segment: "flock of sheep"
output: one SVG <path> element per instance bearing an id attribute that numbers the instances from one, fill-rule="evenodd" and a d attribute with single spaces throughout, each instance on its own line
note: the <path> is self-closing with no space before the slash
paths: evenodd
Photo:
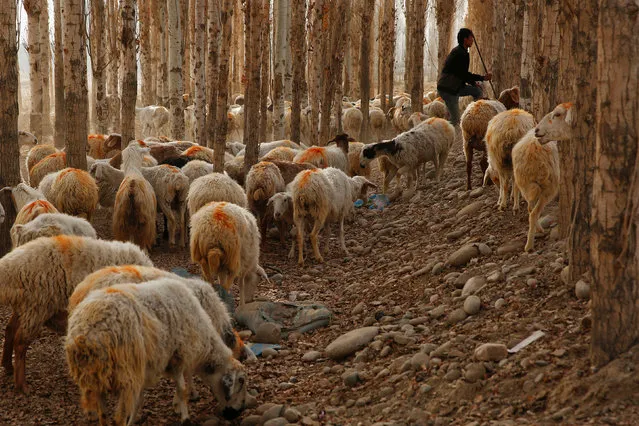
<path id="1" fill-rule="evenodd" d="M 314 260 L 323 261 L 318 239 L 323 231 L 330 238 L 330 223 L 339 223 L 340 250 L 348 254 L 344 239 L 344 221 L 354 214 L 354 202 L 376 186 L 369 179 L 373 159 L 384 176 L 383 193 L 396 180 L 391 199 L 412 197 L 426 162 L 434 164 L 434 177 L 439 181 L 457 131 L 446 119 L 429 115 L 445 114 L 435 93 L 424 98 L 424 113 L 411 113 L 408 95 L 395 96 L 387 118 L 398 134 L 392 139 L 366 145 L 356 142 L 358 107 L 350 103 L 343 115 L 348 134 L 338 134 L 324 147 L 309 147 L 286 140 L 261 143 L 260 160 L 244 177 L 242 143 L 227 143 L 226 170 L 213 170 L 213 150 L 193 143 L 156 137 L 132 141 L 121 151 L 119 135 L 89 135 L 87 149 L 88 171 L 66 168 L 66 154 L 48 145 L 39 145 L 32 134 L 21 132 L 20 143 L 33 145 L 26 158 L 30 181 L 5 190 L 10 191 L 18 214 L 10 233 L 14 249 L 0 260 L 0 304 L 11 306 L 13 313 L 6 327 L 2 363 L 6 371 L 13 371 L 16 388 L 26 392 L 25 371 L 27 348 L 45 326 L 66 335 L 65 350 L 71 376 L 80 388 L 82 408 L 106 425 L 105 399 L 108 394 L 118 395 L 115 424 L 133 424 L 145 390 L 166 375 L 176 382 L 174 407 L 183 422 L 188 418 L 187 398 L 194 390 L 191 377 L 198 374 L 215 394 L 220 412 L 225 418 L 237 417 L 246 404 L 247 377 L 241 361 L 255 357 L 233 330 L 231 316 L 210 283 L 217 279 L 226 290 L 237 280 L 241 305 L 252 300 L 259 279 L 269 279 L 259 263 L 261 243 L 271 225 L 277 225 L 282 243 L 291 234 L 290 258 L 304 264 L 304 234 L 309 231 Z M 499 209 L 506 207 L 510 185 L 516 211 L 520 190 L 528 204 L 530 222 L 526 250 L 532 250 L 540 212 L 558 193 L 559 172 L 556 142 L 570 137 L 571 104 L 560 104 L 536 126 L 532 114 L 516 108 L 518 88 L 502 92 L 501 101 L 479 100 L 466 105 L 461 121 L 469 190 L 471 186 L 473 150 L 485 151 L 481 164 L 485 182 L 491 180 L 500 186 Z M 200 265 L 204 280 L 188 279 L 153 267 L 148 255 L 156 241 L 156 225 L 163 215 L 169 244 L 185 248 L 188 235 L 192 262 Z M 113 209 L 113 241 L 98 240 L 90 220 L 97 206 Z M 407 193 L 402 190 L 401 175 L 407 178 Z M 372 100 L 372 117 L 379 99 Z"/>

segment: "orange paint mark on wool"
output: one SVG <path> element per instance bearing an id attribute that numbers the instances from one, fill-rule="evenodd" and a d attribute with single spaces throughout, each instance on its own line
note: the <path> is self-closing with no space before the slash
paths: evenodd
<path id="1" fill-rule="evenodd" d="M 319 166 L 323 168 L 328 167 L 328 162 L 326 157 L 325 148 L 321 147 L 311 147 L 304 151 L 299 160 L 298 163 L 308 162 L 312 162 L 312 161 L 317 159 L 321 160 L 321 165 Z"/>
<path id="2" fill-rule="evenodd" d="M 241 338 L 235 329 L 233 329 L 233 333 L 235 336 L 235 345 L 233 349 L 233 355 L 235 359 L 239 358 L 243 350 L 244 346 L 243 340 Z"/>
<path id="3" fill-rule="evenodd" d="M 170 172 L 175 173 L 179 173 L 180 171 L 177 167 L 170 165 L 166 164 L 162 164 L 161 167 L 163 167 L 169 170 Z"/>
<path id="4" fill-rule="evenodd" d="M 302 172 L 302 175 L 299 181 L 298 186 L 301 188 L 307 185 L 309 181 L 312 174 L 318 172 L 318 169 L 310 169 L 312 170 L 307 170 Z"/>
<path id="5" fill-rule="evenodd" d="M 52 237 L 55 242 L 57 246 L 58 251 L 62 253 L 67 253 L 72 249 L 74 245 L 74 241 L 78 241 L 77 237 L 71 237 L 64 235 L 57 235 L 59 236 Z"/>
<path id="6" fill-rule="evenodd" d="M 195 145 L 187 149 L 184 153 L 184 155 L 189 156 L 190 156 L 199 152 L 203 151 L 204 149 L 203 147 Z"/>
<path id="7" fill-rule="evenodd" d="M 568 110 L 568 109 L 572 108 L 573 104 L 572 102 L 566 102 L 561 104 L 559 104 L 563 107 Z"/>
<path id="8" fill-rule="evenodd" d="M 234 119 L 234 115 L 233 114 L 229 112 L 228 114 L 227 112 L 227 117 L 229 120 L 233 120 Z"/>
<path id="9" fill-rule="evenodd" d="M 431 125 L 438 119 L 436 117 L 432 117 L 426 120 L 427 125 L 428 124 Z"/>
<path id="10" fill-rule="evenodd" d="M 213 212 L 212 216 L 214 221 L 222 227 L 227 229 L 234 230 L 235 228 L 235 224 L 233 220 L 224 210 L 227 203 L 223 202 L 222 203 L 218 203 Z"/>
<path id="11" fill-rule="evenodd" d="M 118 268 L 123 272 L 128 274 L 131 276 L 141 280 L 142 279 L 142 275 L 139 269 L 139 268 L 134 265 L 125 265 Z"/>
<path id="12" fill-rule="evenodd" d="M 60 172 L 56 180 L 57 183 L 66 177 L 66 176 L 73 175 L 78 182 L 85 185 L 89 185 L 93 183 L 93 178 L 85 171 L 80 169 L 72 168 L 66 168 Z"/>
<path id="13" fill-rule="evenodd" d="M 443 99 L 440 97 L 438 97 L 434 100 L 436 101 L 443 102 Z"/>
<path id="14" fill-rule="evenodd" d="M 105 290 L 105 293 L 110 294 L 115 294 L 124 293 L 120 290 L 112 287 L 107 287 Z"/>
<path id="15" fill-rule="evenodd" d="M 99 134 L 90 134 L 89 133 L 88 138 L 89 141 L 94 140 L 99 140 L 104 141 L 108 136 L 109 135 Z"/>
<path id="16" fill-rule="evenodd" d="M 45 200 L 37 200 L 27 204 L 24 208 L 27 214 L 32 214 L 33 210 L 38 209 L 43 210 L 43 213 L 53 213 L 57 212 L 54 206 L 49 202 Z"/>

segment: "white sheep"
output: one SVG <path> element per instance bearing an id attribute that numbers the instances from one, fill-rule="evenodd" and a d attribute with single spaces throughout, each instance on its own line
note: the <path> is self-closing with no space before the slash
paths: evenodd
<path id="1" fill-rule="evenodd" d="M 335 142 L 336 146 L 329 146 L 319 147 L 315 146 L 307 148 L 296 155 L 293 161 L 297 163 L 309 163 L 319 168 L 334 167 L 348 173 L 349 169 L 348 159 L 349 141 L 354 141 L 346 134 L 341 134 L 336 136 L 328 143 Z"/>
<path id="2" fill-rule="evenodd" d="M 498 113 L 506 111 L 506 107 L 501 102 L 492 100 L 480 100 L 470 103 L 461 115 L 461 128 L 462 132 L 464 153 L 466 161 L 467 181 L 467 190 L 472 189 L 472 165 L 474 150 L 482 151 L 484 154 L 480 162 L 482 173 L 485 173 L 488 163 L 485 141 L 484 140 L 488 123 Z"/>
<path id="3" fill-rule="evenodd" d="M 305 223 L 307 219 L 313 221 L 313 226 L 310 237 L 315 259 L 319 262 L 323 262 L 318 243 L 318 235 L 327 222 L 340 222 L 340 246 L 343 252 L 348 253 L 344 239 L 344 219 L 353 209 L 353 202 L 365 192 L 367 188 L 376 186 L 363 177 L 358 176 L 350 178 L 341 170 L 330 167 L 326 169 L 318 169 L 310 170 L 299 173 L 290 186 L 293 202 L 293 218 L 297 230 L 298 264 L 304 264 L 303 249 Z"/>
<path id="4" fill-rule="evenodd" d="M 151 105 L 141 108 L 135 108 L 136 122 L 136 134 L 143 138 L 150 136 L 155 136 L 170 134 L 169 124 L 170 120 L 170 115 L 169 110 L 162 106 Z"/>
<path id="5" fill-rule="evenodd" d="M 125 176 L 116 193 L 113 216 L 113 231 L 114 239 L 122 241 L 133 241 L 147 252 L 151 249 L 156 237 L 156 219 L 157 203 L 155 194 L 151 185 L 143 176 L 141 172 L 143 157 L 149 152 L 149 148 L 140 146 L 136 141 L 132 141 L 126 149 L 122 151 L 122 165 Z"/>
<path id="6" fill-rule="evenodd" d="M 187 201 L 189 215 L 192 216 L 203 206 L 213 201 L 224 201 L 238 205 L 242 207 L 247 207 L 247 199 L 244 189 L 228 175 L 220 173 L 212 173 L 196 179 L 191 184 L 188 192 Z"/>
<path id="7" fill-rule="evenodd" d="M 98 269 L 113 265 L 134 264 L 152 266 L 151 260 L 134 244 L 111 241 L 104 241 L 86 237 L 60 235 L 53 237 L 42 237 L 16 248 L 0 259 L 0 304 L 12 307 L 13 313 L 6 328 L 2 361 L 2 365 L 8 373 L 14 371 L 11 354 L 15 349 L 15 368 L 14 377 L 16 389 L 25 391 L 25 373 L 26 353 L 30 344 L 39 334 L 45 324 L 63 333 L 68 299 L 77 284 L 83 280 L 86 275 Z"/>
<path id="8" fill-rule="evenodd" d="M 50 237 L 60 235 L 69 235 L 84 236 L 93 238 L 97 238 L 96 231 L 87 220 L 62 213 L 45 213 L 37 216 L 37 217 L 25 224 L 14 224 L 11 229 L 10 233 L 12 242 L 14 248 L 40 237 Z"/>
<path id="9" fill-rule="evenodd" d="M 258 159 L 263 157 L 276 148 L 281 147 L 285 147 L 290 148 L 296 150 L 300 150 L 301 146 L 295 142 L 285 139 L 286 140 L 281 140 L 269 142 L 263 142 L 259 144 Z M 236 157 L 244 157 L 245 153 L 245 150 L 240 150 L 236 155 Z"/>
<path id="10" fill-rule="evenodd" d="M 27 168 L 28 173 L 33 167 L 37 163 L 49 155 L 59 152 L 53 145 L 47 144 L 40 144 L 32 147 L 27 154 L 25 161 Z"/>
<path id="11" fill-rule="evenodd" d="M 414 128 L 397 136 L 389 141 L 366 145 L 360 155 L 360 163 L 364 167 L 374 159 L 385 155 L 388 161 L 385 166 L 390 168 L 385 176 L 384 187 L 386 188 L 396 174 L 406 175 L 408 179 L 408 198 L 414 194 L 417 184 L 417 172 L 419 167 L 428 161 L 432 162 L 435 168 L 435 179 L 439 180 L 443 171 L 449 150 L 454 141 L 455 133 L 453 126 L 445 120 L 440 118 L 429 118 Z M 403 192 L 399 181 L 397 187 L 391 198 L 395 199 Z"/>
<path id="12" fill-rule="evenodd" d="M 559 105 L 542 119 L 535 129 L 531 129 L 512 149 L 513 172 L 515 184 L 528 203 L 529 221 L 529 228 L 525 250 L 530 251 L 534 249 L 534 237 L 536 231 L 544 231 L 539 222 L 539 218 L 545 206 L 556 197 L 559 189 L 560 170 L 559 165 L 559 157 L 556 141 L 563 141 L 571 139 L 572 113 L 572 104 L 564 103 Z M 518 208 L 518 196 L 514 206 Z"/>
<path id="13" fill-rule="evenodd" d="M 423 113 L 430 117 L 446 118 L 448 115 L 448 110 L 446 106 L 441 100 L 435 100 L 422 107 Z"/>
<path id="14" fill-rule="evenodd" d="M 210 387 L 218 402 L 218 409 L 228 420 L 237 417 L 244 408 L 246 396 L 246 374 L 242 365 L 232 357 L 231 351 L 223 342 L 211 320 L 190 290 L 179 280 L 163 278 L 140 284 L 120 284 L 90 293 L 75 309 L 70 317 L 65 346 L 66 356 L 71 375 L 80 388 L 82 405 L 87 413 L 97 413 L 101 423 L 107 419 L 104 411 L 106 394 L 113 392 L 118 394 L 119 400 L 114 418 L 117 424 L 133 425 L 138 411 L 143 404 L 143 390 L 156 384 L 163 376 L 172 378 L 177 385 L 173 404 L 183 423 L 189 418 L 187 402 L 188 390 L 185 378 L 197 374 Z"/>
<path id="15" fill-rule="evenodd" d="M 275 194 L 268 200 L 267 207 L 267 211 L 271 212 L 275 223 L 278 228 L 281 243 L 284 244 L 285 240 L 285 235 L 289 234 L 294 223 L 293 214 L 293 200 L 291 192 L 280 192 Z M 295 238 L 291 238 L 292 245 L 288 255 L 288 259 L 293 259 L 295 251 Z"/>
<path id="16" fill-rule="evenodd" d="M 371 133 L 370 134 L 371 138 L 376 141 L 380 141 L 384 137 L 386 126 L 386 116 L 383 111 L 379 108 L 371 108 L 369 111 L 369 124 Z"/>
<path id="17" fill-rule="evenodd" d="M 492 168 L 498 175 L 500 190 L 498 202 L 498 207 L 500 211 L 506 208 L 508 200 L 508 187 L 512 178 L 512 148 L 528 131 L 534 127 L 535 123 L 533 116 L 529 113 L 520 109 L 512 109 L 500 113 L 495 116 L 489 121 L 486 132 L 486 147 L 488 154 L 488 161 Z M 513 199 L 517 191 L 513 186 Z"/>
<path id="18" fill-rule="evenodd" d="M 361 110 L 357 108 L 350 107 L 344 110 L 342 114 L 343 129 L 345 133 L 356 140 L 360 139 L 360 133 L 363 120 L 363 116 Z"/>
<path id="19" fill-rule="evenodd" d="M 99 197 L 96 182 L 90 174 L 83 170 L 72 168 L 66 168 L 62 170 L 54 173 L 54 177 L 47 178 L 42 188 L 46 193 L 47 198 L 52 202 L 61 213 L 83 217 L 90 221 L 93 213 L 97 206 Z"/>
<path id="20" fill-rule="evenodd" d="M 64 169 L 66 166 L 66 152 L 57 152 L 47 156 L 34 165 L 29 171 L 29 182 L 32 187 L 37 187 L 42 179 L 48 174 Z"/>
<path id="21" fill-rule="evenodd" d="M 37 189 L 32 188 L 24 183 L 20 183 L 14 187 L 10 188 L 12 200 L 15 206 L 17 213 L 14 224 L 25 224 L 42 214 L 49 213 L 58 213 L 58 211 L 53 204 L 46 200 L 44 194 Z"/>
<path id="22" fill-rule="evenodd" d="M 226 143 L 225 147 L 227 152 L 231 153 L 235 157 L 239 152 L 244 150 L 245 149 L 245 145 L 243 143 L 235 141 L 236 142 L 226 142 Z"/>
<path id="23" fill-rule="evenodd" d="M 269 152 L 264 156 L 260 158 L 260 161 L 293 161 L 294 157 L 301 151 L 288 147 L 282 146 L 274 149 Z"/>
<path id="24" fill-rule="evenodd" d="M 204 278 L 213 283 L 214 278 L 218 276 L 222 287 L 229 291 L 234 279 L 238 278 L 240 290 L 240 306 L 247 301 L 251 301 L 258 275 L 266 276 L 263 270 L 258 264 L 260 244 L 260 237 L 255 217 L 243 207 L 228 202 L 211 202 L 198 210 L 191 218 L 191 229 L 190 248 L 192 261 L 200 265 Z"/>
<path id="25" fill-rule="evenodd" d="M 200 177 L 214 172 L 214 168 L 213 164 L 200 160 L 192 160 L 183 166 L 181 170 L 188 177 L 190 184 L 196 179 Z"/>
<path id="26" fill-rule="evenodd" d="M 285 183 L 278 167 L 274 163 L 263 161 L 252 166 L 246 177 L 246 182 L 245 184 L 249 210 L 254 213 L 259 223 L 261 235 L 263 240 L 265 239 L 268 226 L 268 217 L 266 211 L 268 200 L 275 194 L 285 190 Z"/>

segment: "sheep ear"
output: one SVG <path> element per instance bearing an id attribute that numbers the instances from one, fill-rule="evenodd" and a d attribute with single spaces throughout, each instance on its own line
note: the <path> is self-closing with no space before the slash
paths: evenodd
<path id="1" fill-rule="evenodd" d="M 57 235 L 61 234 L 62 230 L 56 225 L 51 224 L 53 225 L 48 225 L 42 228 L 44 232 L 45 232 L 49 235 Z"/>
<path id="2" fill-rule="evenodd" d="M 349 136 L 347 139 L 349 142 L 354 142 L 357 140 L 355 139 L 354 138 Z"/>
<path id="3" fill-rule="evenodd" d="M 234 383 L 234 380 L 231 374 L 227 373 L 222 378 L 222 386 L 225 396 L 227 400 L 230 400 Z"/>
<path id="4" fill-rule="evenodd" d="M 10 231 L 13 236 L 14 233 L 19 235 L 24 227 L 24 225 L 20 224 L 15 224 L 11 227 L 11 229 Z"/>
<path id="5" fill-rule="evenodd" d="M 378 187 L 377 185 L 373 183 L 368 180 L 366 180 L 363 185 L 364 189 L 368 188 L 373 189 L 377 189 Z"/>
<path id="6" fill-rule="evenodd" d="M 572 109 L 574 108 L 570 107 L 572 108 L 568 108 L 566 112 L 565 121 L 567 124 L 572 125 L 573 123 L 573 118 Z"/>

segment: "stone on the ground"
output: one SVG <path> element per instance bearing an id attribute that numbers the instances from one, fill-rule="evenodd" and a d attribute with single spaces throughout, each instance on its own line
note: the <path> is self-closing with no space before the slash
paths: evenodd
<path id="1" fill-rule="evenodd" d="M 276 284 L 280 284 L 283 280 L 283 275 L 279 273 L 277 273 L 270 277 L 270 280 L 276 283 Z"/>
<path id="2" fill-rule="evenodd" d="M 257 415 L 251 415 L 246 417 L 245 417 L 240 424 L 242 426 L 257 426 L 261 424 L 262 422 L 261 416 Z"/>
<path id="3" fill-rule="evenodd" d="M 449 324 L 455 324 L 460 322 L 467 318 L 467 314 L 466 313 L 463 309 L 459 308 L 449 314 L 447 320 Z"/>
<path id="4" fill-rule="evenodd" d="M 367 345 L 379 332 L 379 327 L 365 327 L 363 328 L 353 330 L 339 337 L 327 346 L 325 351 L 328 357 L 335 359 L 340 359 L 352 354 Z"/>
<path id="5" fill-rule="evenodd" d="M 242 340 L 246 340 L 250 338 L 253 334 L 251 330 L 241 330 L 243 331 L 239 331 L 238 334 Z"/>
<path id="6" fill-rule="evenodd" d="M 278 351 L 272 348 L 265 348 L 264 350 L 263 348 L 262 355 L 264 357 L 277 357 L 278 355 Z"/>
<path id="7" fill-rule="evenodd" d="M 522 251 L 524 247 L 524 242 L 522 241 L 515 240 L 507 242 L 506 243 L 497 248 L 497 254 L 500 255 L 507 254 L 515 252 Z"/>
<path id="8" fill-rule="evenodd" d="M 264 422 L 280 417 L 283 413 L 285 407 L 281 404 L 275 404 L 263 413 L 262 417 L 262 421 Z"/>
<path id="9" fill-rule="evenodd" d="M 465 272 L 457 276 L 457 277 L 454 282 L 454 286 L 458 289 L 462 289 L 467 281 L 473 276 L 468 272 Z"/>
<path id="10" fill-rule="evenodd" d="M 479 361 L 499 361 L 507 357 L 508 353 L 506 346 L 502 344 L 492 343 L 485 343 L 476 348 L 474 354 L 475 358 Z"/>
<path id="11" fill-rule="evenodd" d="M 471 189 L 470 196 L 472 198 L 476 198 L 484 194 L 484 189 L 483 187 L 479 187 L 472 190 Z"/>
<path id="12" fill-rule="evenodd" d="M 498 270 L 490 274 L 487 278 L 487 282 L 492 283 L 498 282 L 504 279 L 503 273 L 502 272 Z"/>
<path id="13" fill-rule="evenodd" d="M 295 423 L 299 421 L 301 417 L 301 414 L 297 409 L 290 407 L 284 411 L 284 417 L 287 421 L 291 423 Z"/>
<path id="14" fill-rule="evenodd" d="M 481 306 L 481 301 L 479 297 L 475 295 L 469 295 L 464 302 L 463 309 L 467 315 L 473 315 L 477 314 L 480 310 Z"/>
<path id="15" fill-rule="evenodd" d="M 446 265 L 453 266 L 463 266 L 467 264 L 471 259 L 479 256 L 479 250 L 476 244 L 468 244 L 463 246 L 456 251 L 452 253 L 446 261 Z"/>
<path id="16" fill-rule="evenodd" d="M 360 380 L 359 373 L 355 370 L 349 370 L 342 374 L 342 378 L 345 386 L 349 387 L 353 387 L 357 385 Z"/>
<path id="17" fill-rule="evenodd" d="M 581 280 L 579 280 L 575 285 L 575 293 L 577 298 L 582 300 L 586 300 L 590 298 L 590 286 L 585 281 Z"/>
<path id="18" fill-rule="evenodd" d="M 506 302 L 505 303 L 505 299 L 501 298 L 500 298 L 495 301 L 494 306 L 496 309 L 500 309 L 504 307 Z"/>
<path id="19" fill-rule="evenodd" d="M 257 329 L 255 334 L 254 341 L 259 343 L 276 344 L 280 343 L 281 337 L 281 330 L 279 326 L 273 323 L 262 323 Z"/>
<path id="20" fill-rule="evenodd" d="M 411 367 L 415 370 L 420 370 L 426 368 L 430 359 L 430 358 L 427 354 L 422 352 L 419 352 L 414 355 L 413 356 L 410 361 L 411 363 Z"/>
<path id="21" fill-rule="evenodd" d="M 475 363 L 469 364 L 466 368 L 465 372 L 464 377 L 468 382 L 473 383 L 477 381 L 485 378 L 486 372 L 485 366 L 481 363 Z"/>
<path id="22" fill-rule="evenodd" d="M 366 306 L 364 302 L 359 302 L 353 309 L 352 313 L 353 315 L 357 315 L 363 312 Z"/>
<path id="23" fill-rule="evenodd" d="M 289 423 L 287 419 L 283 417 L 278 417 L 273 419 L 272 419 L 265 422 L 263 426 L 284 426 L 288 424 Z"/>
<path id="24" fill-rule="evenodd" d="M 478 245 L 478 249 L 481 255 L 484 256 L 488 256 L 492 254 L 492 250 L 487 244 L 483 243 L 479 243 Z"/>
<path id="25" fill-rule="evenodd" d="M 476 213 L 484 206 L 484 202 L 480 201 L 476 201 L 466 206 L 459 211 L 456 215 L 457 218 L 468 215 L 472 215 Z"/>
<path id="26" fill-rule="evenodd" d="M 321 352 L 317 351 L 310 351 L 305 353 L 302 357 L 302 361 L 307 362 L 314 362 L 318 360 L 321 356 Z"/>
<path id="27" fill-rule="evenodd" d="M 442 272 L 444 267 L 444 263 L 442 262 L 437 262 L 433 267 L 431 272 L 433 275 L 437 275 L 441 273 Z"/>
<path id="28" fill-rule="evenodd" d="M 443 315 L 444 315 L 445 310 L 445 306 L 443 305 L 441 305 L 437 307 L 428 312 L 428 313 L 430 317 L 435 319 L 440 317 Z"/>
<path id="29" fill-rule="evenodd" d="M 486 284 L 486 279 L 482 276 L 476 276 L 469 279 L 465 284 L 462 290 L 462 297 L 464 297 L 475 293 Z"/>

